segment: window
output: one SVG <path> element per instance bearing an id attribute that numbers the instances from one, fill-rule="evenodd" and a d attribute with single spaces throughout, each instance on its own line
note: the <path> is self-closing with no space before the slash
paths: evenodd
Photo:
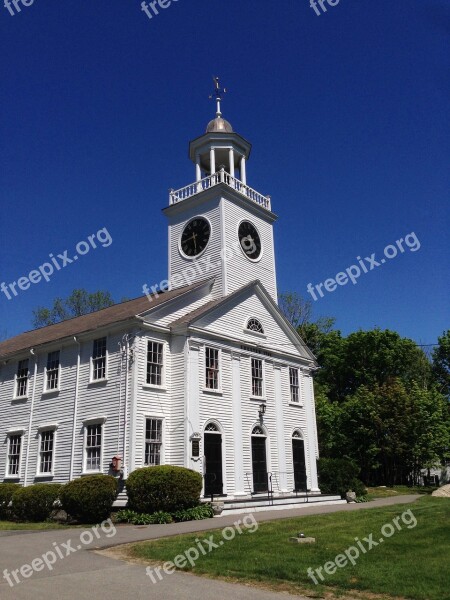
<path id="1" fill-rule="evenodd" d="M 289 368 L 290 386 L 290 394 L 291 402 L 300 403 L 299 374 L 298 369 L 294 368 Z"/>
<path id="2" fill-rule="evenodd" d="M 60 351 L 56 351 L 48 354 L 47 361 L 45 389 L 45 391 L 57 390 L 59 387 L 59 378 L 60 356 Z"/>
<path id="3" fill-rule="evenodd" d="M 8 441 L 8 446 L 7 475 L 12 476 L 19 477 L 20 473 L 20 464 L 22 441 L 22 437 L 21 433 L 16 435 L 10 435 Z"/>
<path id="4" fill-rule="evenodd" d="M 29 361 L 30 360 L 27 359 L 19 361 L 16 379 L 16 397 L 25 397 L 27 394 L 28 383 L 29 371 Z"/>
<path id="5" fill-rule="evenodd" d="M 219 390 L 219 350 L 208 347 L 206 347 L 205 350 L 206 377 L 206 388 L 215 390 Z"/>
<path id="6" fill-rule="evenodd" d="M 252 396 L 259 397 L 263 397 L 263 361 L 260 359 L 251 358 L 252 380 Z"/>
<path id="7" fill-rule="evenodd" d="M 148 341 L 147 364 L 147 376 L 146 381 L 148 385 L 162 386 L 163 376 L 163 343 Z"/>
<path id="8" fill-rule="evenodd" d="M 85 471 L 100 471 L 101 469 L 102 432 L 102 423 L 97 423 L 86 425 L 85 452 Z"/>
<path id="9" fill-rule="evenodd" d="M 161 464 L 162 434 L 162 420 L 158 419 L 148 418 L 146 422 L 145 457 L 145 464 L 151 466 L 156 466 Z"/>
<path id="10" fill-rule="evenodd" d="M 55 430 L 46 430 L 41 432 L 40 437 L 39 467 L 39 471 L 38 473 L 42 475 L 45 474 L 51 475 L 53 471 L 53 458 L 54 452 Z"/>
<path id="11" fill-rule="evenodd" d="M 99 380 L 106 379 L 106 337 L 105 337 L 94 340 L 93 346 L 92 365 L 92 380 Z"/>
<path id="12" fill-rule="evenodd" d="M 262 325 L 260 321 L 259 320 L 255 318 L 250 318 L 247 324 L 247 329 L 250 331 L 262 334 L 264 334 L 264 330 Z"/>

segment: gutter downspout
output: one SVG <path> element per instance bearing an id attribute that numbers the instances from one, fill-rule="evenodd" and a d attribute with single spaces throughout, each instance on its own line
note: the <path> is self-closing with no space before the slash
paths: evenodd
<path id="1" fill-rule="evenodd" d="M 27 443 L 26 458 L 24 478 L 24 487 L 27 487 L 28 468 L 29 462 L 29 456 L 31 439 L 32 423 L 34 411 L 35 390 L 36 386 L 37 370 L 37 362 L 38 360 L 32 347 L 30 350 L 31 355 L 34 357 L 34 366 L 33 385 L 31 401 L 29 422 Z"/>
<path id="2" fill-rule="evenodd" d="M 127 443 L 126 445 L 127 437 L 127 426 L 128 422 L 127 418 L 128 410 L 128 376 L 129 354 L 129 341 L 128 336 L 126 336 L 125 357 L 125 392 L 124 415 L 124 424 L 123 447 L 123 458 L 124 474 L 124 478 L 127 479 L 129 471 L 129 466 L 127 463 Z M 133 420 L 130 417 L 130 426 Z M 131 441 L 131 430 L 130 432 L 130 443 Z"/>
<path id="3" fill-rule="evenodd" d="M 74 466 L 75 451 L 76 435 L 76 426 L 78 407 L 79 381 L 79 375 L 81 360 L 81 344 L 75 336 L 73 339 L 78 346 L 77 361 L 76 383 L 75 388 L 75 392 L 73 414 L 73 421 L 72 444 L 71 454 L 70 471 L 69 481 L 73 480 Z"/>

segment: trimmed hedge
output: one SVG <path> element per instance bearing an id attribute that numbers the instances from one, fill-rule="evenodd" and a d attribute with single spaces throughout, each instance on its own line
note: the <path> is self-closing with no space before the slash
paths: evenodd
<path id="1" fill-rule="evenodd" d="M 72 481 L 63 486 L 60 496 L 61 507 L 73 518 L 80 522 L 87 523 L 98 523 L 107 519 L 110 515 L 113 504 L 117 496 L 118 486 L 117 481 L 114 477 L 106 475 L 93 475 L 80 478 Z"/>
<path id="2" fill-rule="evenodd" d="M 340 458 L 320 458 L 317 463 L 318 467 L 319 481 L 319 486 L 323 494 L 339 494 L 344 499 L 347 493 L 350 489 L 355 492 L 357 497 L 366 495 L 367 491 L 363 483 L 358 479 L 359 471 L 358 467 L 351 460 Z"/>
<path id="3" fill-rule="evenodd" d="M 17 490 L 22 488 L 19 484 L 7 483 L 0 483 L 0 519 L 5 520 L 12 518 L 12 514 L 10 506 L 9 506 L 12 500 L 13 495 Z"/>
<path id="4" fill-rule="evenodd" d="M 161 511 L 172 513 L 197 506 L 199 503 L 202 486 L 202 478 L 201 474 L 186 468 L 168 465 L 141 468 L 131 473 L 126 482 L 128 501 L 127 507 L 136 512 L 151 514 Z"/>
<path id="5" fill-rule="evenodd" d="M 40 522 L 45 521 L 50 518 L 55 509 L 55 503 L 59 496 L 61 485 L 57 484 L 49 484 L 43 483 L 34 485 L 27 487 L 21 487 L 15 491 L 12 497 L 12 512 L 14 519 L 19 521 Z"/>

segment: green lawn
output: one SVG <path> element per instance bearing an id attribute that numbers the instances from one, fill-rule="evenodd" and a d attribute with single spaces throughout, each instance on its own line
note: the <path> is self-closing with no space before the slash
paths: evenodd
<path id="1" fill-rule="evenodd" d="M 433 487 L 432 488 L 428 487 L 420 486 L 413 487 L 401 486 L 396 486 L 392 487 L 368 487 L 367 499 L 372 500 L 379 498 L 382 498 L 401 495 L 419 494 L 424 495 L 430 494 L 437 488 Z"/>
<path id="2" fill-rule="evenodd" d="M 308 516 L 264 523 L 253 533 L 246 531 L 197 560 L 195 567 L 186 569 L 196 574 L 259 584 L 275 589 L 320 596 L 332 591 L 337 597 L 351 590 L 376 594 L 370 598 L 383 594 L 419 600 L 450 600 L 450 500 L 426 496 L 411 504 L 316 516 Z M 386 535 L 383 543 L 361 555 L 354 566 L 339 567 L 334 575 L 327 575 L 323 585 L 315 585 L 306 573 L 308 568 L 317 569 L 355 544 L 355 536 L 362 540 L 373 534 L 373 540 L 380 541 L 382 527 L 409 510 L 413 511 L 413 517 L 405 524 L 401 519 L 397 521 L 402 528 L 390 537 Z M 130 550 L 132 556 L 159 562 L 170 561 L 196 544 L 195 539 L 204 539 L 213 533 L 215 543 L 222 539 L 221 529 L 211 532 L 173 537 L 134 545 Z M 303 545 L 290 543 L 287 538 L 300 531 L 317 539 L 315 545 Z M 416 518 L 416 527 L 407 528 Z"/>
<path id="3" fill-rule="evenodd" d="M 5 521 L 0 521 L 0 531 L 11 530 L 43 530 L 60 529 L 66 527 L 66 526 L 55 523 L 48 522 L 38 523 L 20 523 Z"/>

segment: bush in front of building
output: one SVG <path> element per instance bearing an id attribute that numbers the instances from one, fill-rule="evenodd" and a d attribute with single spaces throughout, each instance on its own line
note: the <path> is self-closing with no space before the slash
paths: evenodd
<path id="1" fill-rule="evenodd" d="M 357 497 L 364 496 L 367 492 L 363 482 L 358 479 L 359 469 L 352 461 L 342 458 L 320 458 L 317 463 L 319 478 L 319 485 L 320 489 L 323 494 L 338 494 L 344 499 L 347 493 L 350 489 L 355 492 Z"/>
<path id="2" fill-rule="evenodd" d="M 0 483 L 0 520 L 7 520 L 12 518 L 11 508 L 10 506 L 14 493 L 22 487 L 18 484 L 6 483 Z"/>
<path id="3" fill-rule="evenodd" d="M 55 510 L 55 503 L 58 499 L 60 490 L 62 486 L 58 484 L 44 483 L 28 486 L 30 487 L 20 487 L 14 493 L 12 497 L 12 513 L 14 520 L 25 522 L 40 522 L 48 520 Z"/>
<path id="4" fill-rule="evenodd" d="M 160 511 L 171 513 L 178 511 L 195 507 L 199 504 L 202 485 L 202 478 L 201 474 L 186 468 L 168 465 L 145 467 L 137 470 L 130 474 L 126 482 L 128 501 L 127 507 L 136 512 L 151 514 Z"/>
<path id="5" fill-rule="evenodd" d="M 61 508 L 72 518 L 83 523 L 99 523 L 108 518 L 111 512 L 113 504 L 117 497 L 118 487 L 117 481 L 113 476 L 99 474 L 79 478 L 64 485 L 60 494 L 60 498 Z"/>

